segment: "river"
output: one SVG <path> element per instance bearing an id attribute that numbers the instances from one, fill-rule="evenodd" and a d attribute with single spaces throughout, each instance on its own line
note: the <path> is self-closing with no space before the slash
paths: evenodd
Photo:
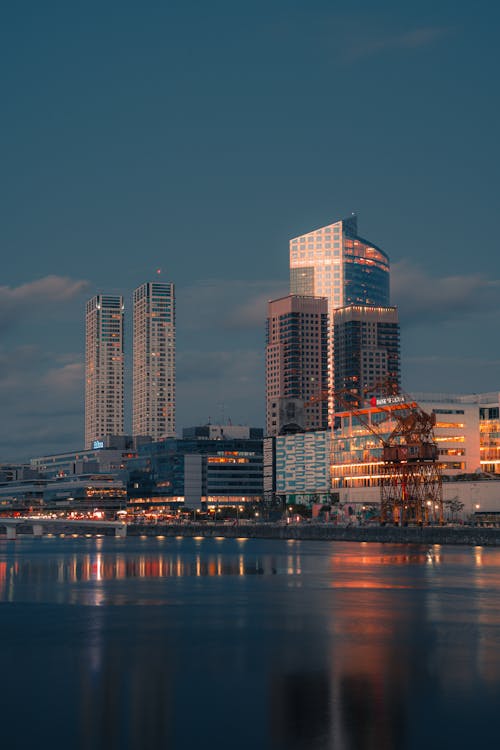
<path id="1" fill-rule="evenodd" d="M 16 541 L 0 540 L 0 707 L 2 747 L 83 750 L 190 750 L 196 748 L 223 750 L 417 750 L 496 747 L 500 683 L 500 550 L 493 548 L 239 539 L 19 537 Z"/>

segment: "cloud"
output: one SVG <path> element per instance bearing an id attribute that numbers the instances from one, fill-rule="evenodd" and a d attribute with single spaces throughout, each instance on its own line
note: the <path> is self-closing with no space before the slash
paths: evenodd
<path id="1" fill-rule="evenodd" d="M 88 282 L 84 280 L 76 280 L 55 275 L 49 275 L 40 279 L 20 285 L 16 287 L 0 286 L 0 330 L 5 329 L 13 323 L 23 319 L 39 315 L 41 311 L 56 308 L 78 297 L 88 286 Z"/>
<path id="2" fill-rule="evenodd" d="M 473 314 L 482 314 L 493 311 L 500 312 L 500 281 L 491 279 L 479 273 L 464 275 L 452 275 L 439 278 L 433 278 L 423 270 L 407 261 L 402 261 L 391 266 L 391 296 L 393 303 L 399 307 L 401 321 L 408 325 L 426 324 L 438 318 L 441 323 Z"/>
<path id="3" fill-rule="evenodd" d="M 0 436 L 0 461 L 46 454 L 50 452 L 82 447 L 83 442 L 83 358 L 81 354 L 67 354 L 60 356 L 45 348 L 36 346 L 25 346 L 9 350 L 0 350 L 0 400 L 2 404 L 2 430 Z"/>
<path id="4" fill-rule="evenodd" d="M 69 363 L 57 368 L 50 369 L 43 378 L 43 382 L 45 386 L 58 390 L 60 392 L 74 392 L 77 388 L 83 390 L 84 384 L 84 363 L 78 361 Z"/>
<path id="5" fill-rule="evenodd" d="M 259 327 L 263 328 L 267 313 L 267 301 L 288 294 L 287 286 L 280 280 L 227 280 L 215 279 L 196 282 L 177 291 L 177 301 L 178 319 L 186 330 L 211 330 L 216 329 L 247 330 Z"/>
<path id="6" fill-rule="evenodd" d="M 372 29 L 369 34 L 362 35 L 358 33 L 356 37 L 352 37 L 348 43 L 343 55 L 346 62 L 353 62 L 371 57 L 384 52 L 398 50 L 412 50 L 429 46 L 436 41 L 448 35 L 453 31 L 452 27 L 429 26 L 415 29 L 406 32 L 394 34 L 381 34 Z"/>

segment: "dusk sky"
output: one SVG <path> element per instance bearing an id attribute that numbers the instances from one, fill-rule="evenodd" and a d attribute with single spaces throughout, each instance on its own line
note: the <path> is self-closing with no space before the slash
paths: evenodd
<path id="1" fill-rule="evenodd" d="M 162 278 L 177 285 L 177 427 L 224 419 L 259 426 L 264 424 L 264 324 L 267 300 L 288 292 L 288 240 L 357 211 L 359 232 L 385 250 L 392 261 L 392 301 L 400 310 L 404 387 L 409 390 L 440 392 L 500 391 L 500 358 L 497 347 L 500 318 L 500 258 L 497 227 L 499 192 L 498 6 L 491 2 L 339 2 L 323 0 L 214 0 L 43 2 L 4 3 L 0 11 L 1 163 L 0 398 L 1 402 L 0 461 L 83 447 L 84 305 L 95 292 L 124 293 L 129 341 L 132 321 L 131 290 L 162 269 Z"/>

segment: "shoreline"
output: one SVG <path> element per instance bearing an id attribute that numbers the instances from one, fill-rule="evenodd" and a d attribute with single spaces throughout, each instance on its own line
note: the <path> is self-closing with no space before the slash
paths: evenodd
<path id="1" fill-rule="evenodd" d="M 127 524 L 125 537 L 206 538 L 283 540 L 312 541 L 334 541 L 395 544 L 446 545 L 500 547 L 500 527 L 456 526 L 399 527 L 391 526 L 338 526 L 327 523 L 312 523 L 286 524 L 275 522 L 260 522 L 260 523 L 227 525 L 222 523 Z M 55 537 L 96 536 L 111 536 L 115 533 L 107 527 L 96 527 L 90 535 L 88 527 L 72 522 L 71 525 L 46 526 L 43 536 L 50 535 Z M 34 536 L 32 523 L 27 523 L 17 526 L 17 537 L 29 537 Z M 0 521 L 0 540 L 8 537 Z"/>
<path id="2" fill-rule="evenodd" d="M 166 524 L 148 525 L 130 524 L 127 528 L 127 536 L 201 537 L 206 538 L 220 537 L 229 538 L 294 540 L 313 541 L 336 541 L 417 544 L 433 544 L 475 546 L 500 546 L 500 528 L 482 527 L 441 527 L 437 526 L 417 527 L 374 527 L 343 527 L 327 524 L 297 524 L 263 523 L 233 525 L 196 523 L 188 524 Z"/>

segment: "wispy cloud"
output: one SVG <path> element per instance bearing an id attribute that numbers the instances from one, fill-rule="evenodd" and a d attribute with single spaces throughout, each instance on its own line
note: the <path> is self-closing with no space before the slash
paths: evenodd
<path id="1" fill-rule="evenodd" d="M 259 327 L 263 328 L 267 313 L 267 301 L 289 293 L 284 281 L 268 280 L 231 280 L 215 279 L 198 282 L 177 290 L 177 299 L 178 319 L 187 330 L 207 330 L 217 328 L 237 330 L 246 330 Z"/>
<path id="2" fill-rule="evenodd" d="M 426 324 L 439 318 L 440 323 L 473 314 L 483 314 L 487 312 L 500 311 L 500 280 L 491 279 L 479 273 L 464 275 L 453 275 L 434 278 L 422 269 L 407 261 L 393 264 L 391 274 L 391 296 L 394 304 L 398 305 L 402 322 L 408 325 L 415 324 Z"/>
<path id="3" fill-rule="evenodd" d="M 82 447 L 83 439 L 83 354 L 67 354 L 60 356 L 51 350 L 36 346 L 23 346 L 7 351 L 0 348 L 0 400 L 2 404 L 2 429 L 0 437 L 0 461 L 11 458 L 22 458 L 57 450 Z"/>
<path id="4" fill-rule="evenodd" d="M 453 27 L 431 26 L 426 26 L 399 33 L 385 34 L 373 30 L 369 33 L 362 34 L 358 32 L 356 36 L 349 38 L 343 52 L 344 61 L 350 63 L 363 59 L 369 58 L 388 51 L 407 50 L 413 50 L 426 47 L 447 36 L 453 31 Z"/>
<path id="5" fill-rule="evenodd" d="M 54 275 L 47 276 L 15 287 L 0 286 L 0 330 L 5 328 L 21 319 L 39 315 L 47 310 L 56 308 L 78 297 L 88 286 L 87 281 Z"/>

